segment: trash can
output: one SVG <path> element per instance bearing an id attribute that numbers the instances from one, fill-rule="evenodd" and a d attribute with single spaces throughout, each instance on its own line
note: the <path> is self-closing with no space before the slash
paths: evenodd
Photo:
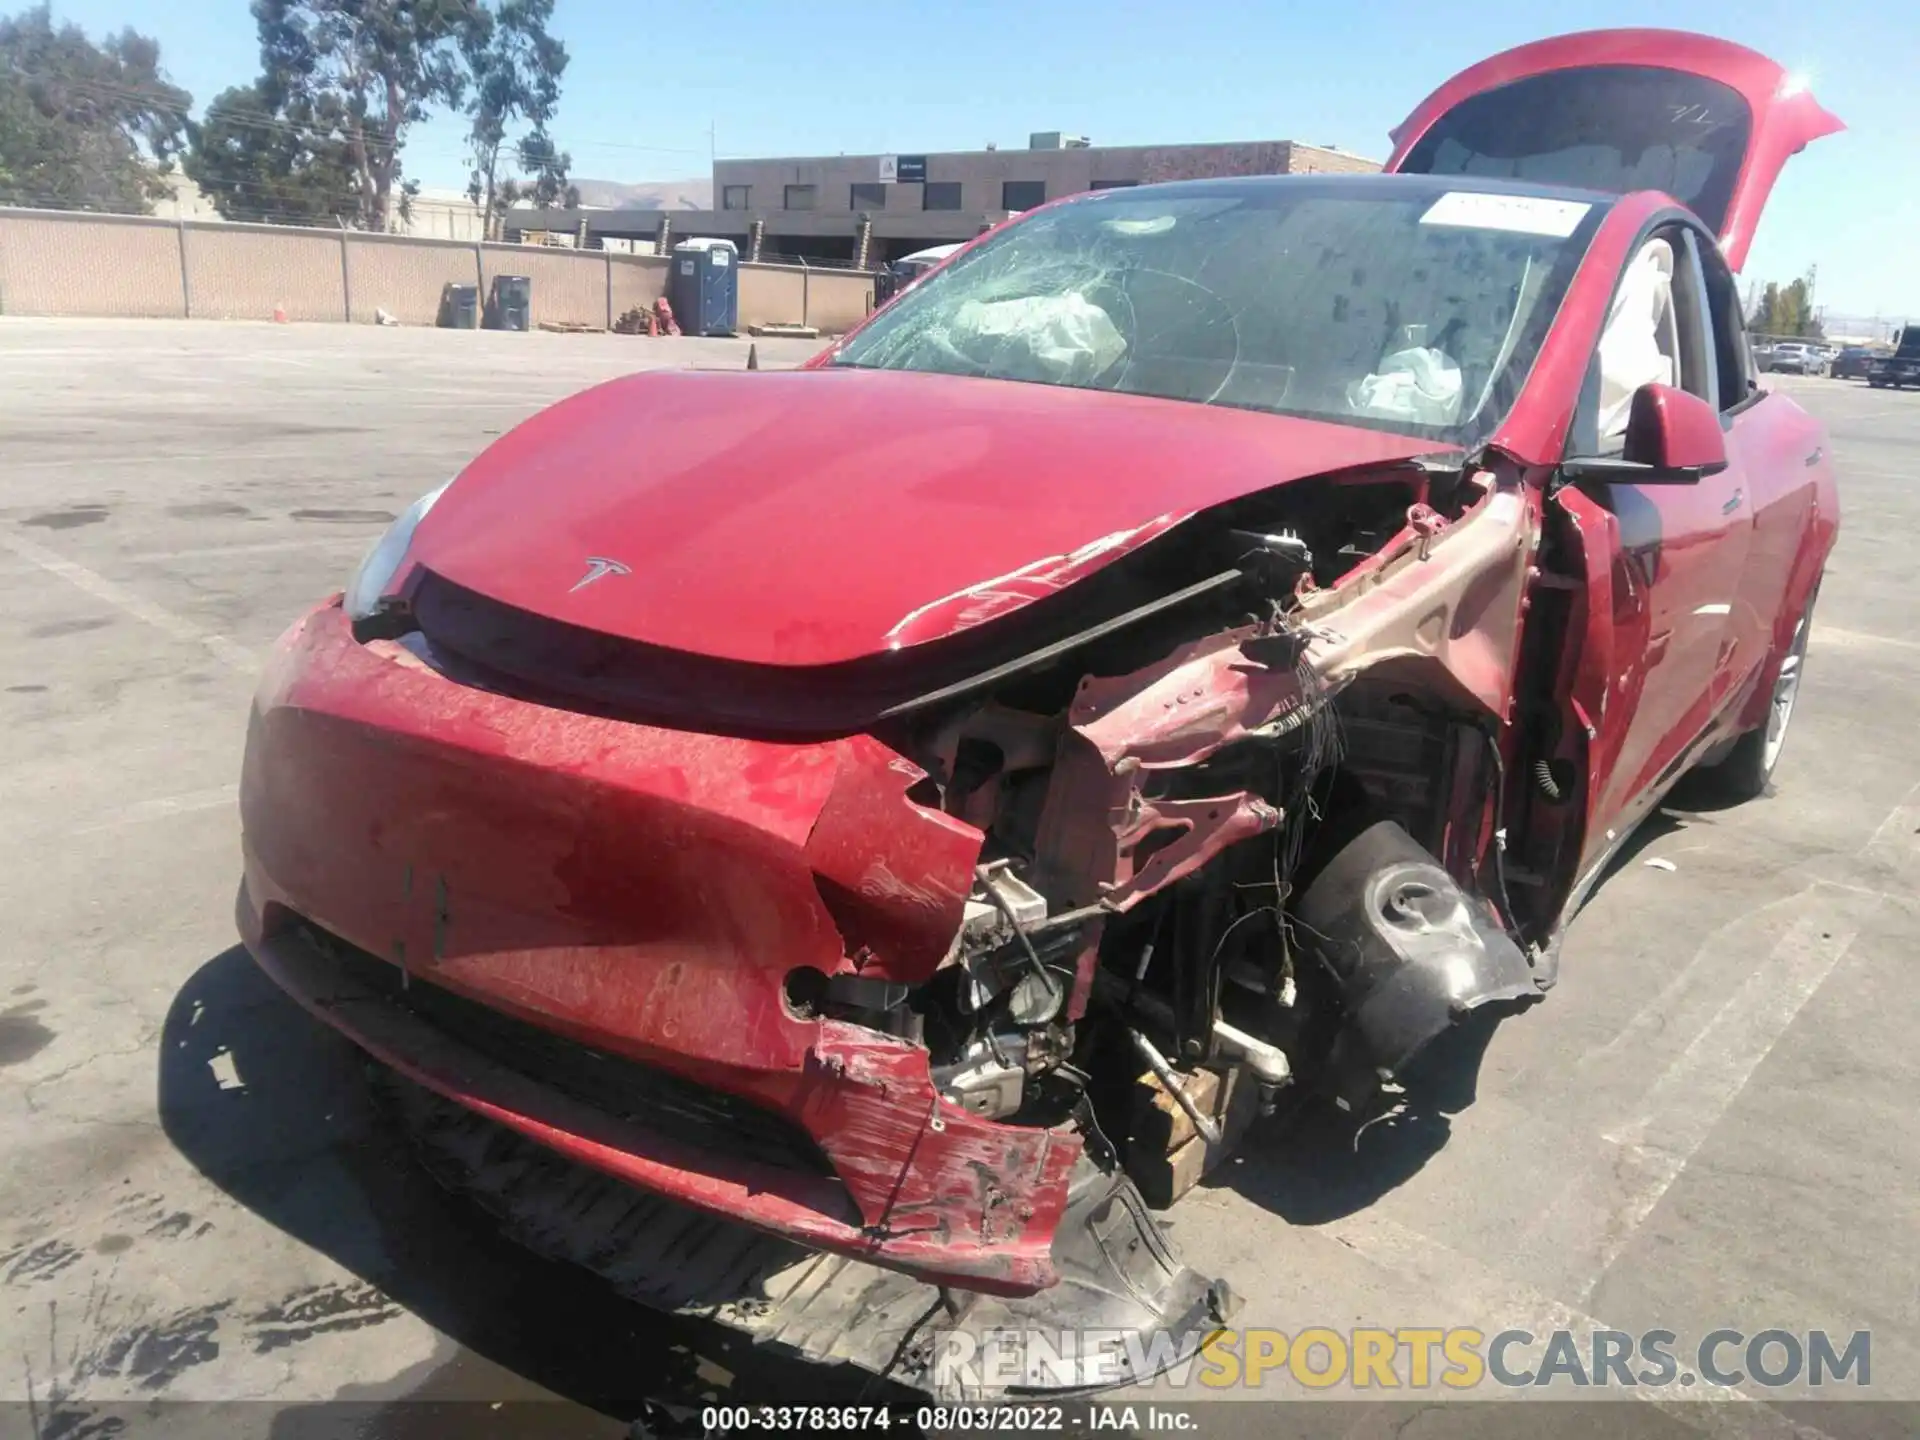
<path id="1" fill-rule="evenodd" d="M 442 328 L 479 328 L 478 286 L 449 283 L 444 286 L 437 324 Z"/>
<path id="2" fill-rule="evenodd" d="M 531 329 L 530 312 L 531 282 L 529 277 L 521 276 L 498 275 L 493 278 L 485 315 L 485 328 L 512 331 L 527 331 Z"/>
<path id="3" fill-rule="evenodd" d="M 737 250 L 732 240 L 693 237 L 674 246 L 667 296 L 684 335 L 727 336 L 736 333 L 738 321 L 738 281 Z"/>

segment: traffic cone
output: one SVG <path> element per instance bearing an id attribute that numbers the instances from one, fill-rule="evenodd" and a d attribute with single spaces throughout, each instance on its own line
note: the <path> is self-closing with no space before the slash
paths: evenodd
<path id="1" fill-rule="evenodd" d="M 752 371 L 756 371 L 760 368 L 757 356 L 757 345 L 751 343 L 745 369 Z"/>
<path id="2" fill-rule="evenodd" d="M 288 318 L 285 305 L 282 303 L 275 306 L 273 313 L 273 322 L 279 324 L 284 324 L 288 323 Z"/>

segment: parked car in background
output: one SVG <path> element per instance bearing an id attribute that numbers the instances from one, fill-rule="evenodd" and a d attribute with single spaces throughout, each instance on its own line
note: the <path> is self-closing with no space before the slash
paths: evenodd
<path id="1" fill-rule="evenodd" d="M 1920 324 L 1909 324 L 1903 328 L 1894 352 L 1890 355 L 1877 356 L 1867 364 L 1867 380 L 1873 388 L 1899 388 L 1909 385 L 1920 385 Z"/>
<path id="2" fill-rule="evenodd" d="M 1841 349 L 1830 365 L 1830 373 L 1834 378 L 1847 379 L 1868 379 L 1870 363 L 1884 353 L 1871 347 L 1859 346 L 1849 346 Z"/>
<path id="3" fill-rule="evenodd" d="M 1750 338 L 1750 350 L 1755 370 L 1759 372 L 1769 371 L 1772 367 L 1772 357 L 1774 342 L 1769 338 L 1754 336 Z"/>
<path id="4" fill-rule="evenodd" d="M 1771 352 L 1769 368 L 1775 371 L 1813 376 L 1826 375 L 1830 367 L 1830 362 L 1822 349 L 1814 343 L 1802 341 L 1781 341 L 1774 345 Z"/>
<path id="5" fill-rule="evenodd" d="M 876 306 L 890 300 L 911 286 L 964 246 L 964 241 L 935 246 L 912 253 L 893 262 L 881 271 L 876 281 Z"/>

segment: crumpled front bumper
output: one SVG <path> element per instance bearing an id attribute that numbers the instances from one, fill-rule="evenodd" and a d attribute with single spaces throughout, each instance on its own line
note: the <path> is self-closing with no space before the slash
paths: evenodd
<path id="1" fill-rule="evenodd" d="M 1020 1296 L 1056 1283 L 1052 1245 L 1084 1143 L 1076 1130 L 1012 1126 L 978 1118 L 936 1094 L 922 1048 L 857 1026 L 798 1014 L 784 1000 L 785 977 L 798 966 L 911 981 L 932 972 L 958 922 L 980 835 L 904 798 L 920 771 L 867 736 L 800 746 L 665 730 L 557 710 L 450 680 L 397 643 L 355 641 L 337 602 L 309 612 L 278 643 L 254 704 L 241 789 L 245 866 L 239 928 L 256 960 L 306 1008 L 426 1088 L 605 1175 L 803 1244 L 969 1290 Z M 598 1075 L 590 1087 L 559 1085 L 519 1050 L 441 1026 L 420 1000 L 461 996 L 517 1033 L 568 1049 L 571 1070 Z M 759 1132 L 785 1133 L 797 1143 L 771 1158 L 725 1123 L 621 1084 L 649 1074 L 738 1103 Z M 822 1163 L 794 1165 L 796 1147 Z"/>

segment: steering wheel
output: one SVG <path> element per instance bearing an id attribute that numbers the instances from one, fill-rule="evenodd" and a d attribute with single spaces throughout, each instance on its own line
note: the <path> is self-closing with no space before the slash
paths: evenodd
<path id="1" fill-rule="evenodd" d="M 1172 317 L 1183 303 L 1192 308 L 1194 300 L 1155 305 L 1150 302 L 1155 289 L 1167 294 L 1195 292 L 1199 298 L 1197 309 L 1167 324 L 1166 331 L 1188 342 L 1199 336 L 1223 342 L 1228 352 L 1219 359 L 1223 367 L 1219 382 L 1203 396 L 1186 396 L 1201 403 L 1212 403 L 1228 388 L 1241 362 L 1242 343 L 1235 310 L 1211 289 L 1192 278 L 1153 267 L 1142 266 L 1102 272 L 1094 288 L 1111 291 L 1121 303 L 1121 314 L 1106 306 L 1127 340 L 1127 350 L 1112 381 L 1100 387 L 1124 391 L 1127 378 L 1144 362 L 1168 358 L 1206 363 L 1208 356 L 1149 349 L 1153 337 L 1142 337 L 1142 310 Z M 1181 345 L 1182 352 L 1191 352 L 1191 343 Z M 1148 280 L 1144 293 L 1140 282 Z"/>

